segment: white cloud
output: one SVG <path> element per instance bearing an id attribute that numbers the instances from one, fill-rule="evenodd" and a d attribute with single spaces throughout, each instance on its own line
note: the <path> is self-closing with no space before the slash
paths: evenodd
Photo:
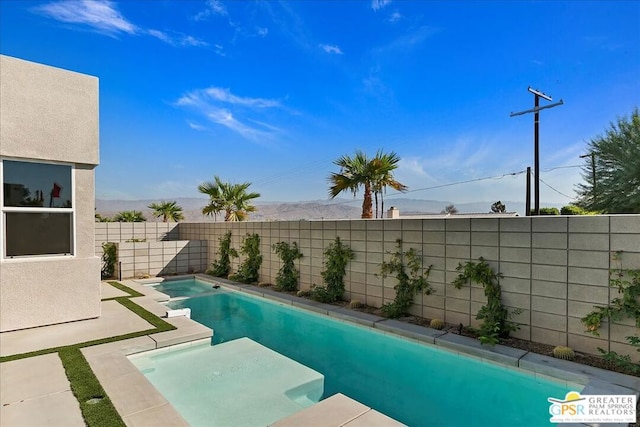
<path id="1" fill-rule="evenodd" d="M 396 23 L 403 19 L 403 15 L 398 12 L 399 11 L 394 11 L 389 17 L 389 22 L 392 23 Z"/>
<path id="2" fill-rule="evenodd" d="M 262 98 L 256 98 L 242 97 L 232 94 L 230 90 L 226 88 L 211 87 L 205 90 L 206 94 L 215 100 L 234 105 L 240 105 L 252 107 L 263 108 L 280 107 L 280 101 Z"/>
<path id="3" fill-rule="evenodd" d="M 265 37 L 267 36 L 269 31 L 268 28 L 264 27 L 258 27 L 257 30 L 257 35 L 261 37 Z"/>
<path id="4" fill-rule="evenodd" d="M 342 55 L 343 53 L 340 47 L 336 46 L 337 45 L 320 44 L 320 48 L 324 50 L 326 53 L 333 54 Z"/>
<path id="5" fill-rule="evenodd" d="M 197 14 L 194 18 L 196 21 L 207 20 L 210 16 L 214 15 L 223 16 L 227 16 L 228 12 L 225 5 L 221 1 L 217 0 L 207 0 L 206 4 L 206 8 Z"/>
<path id="6" fill-rule="evenodd" d="M 127 20 L 117 9 L 116 4 L 108 0 L 61 0 L 39 6 L 31 9 L 35 12 L 49 17 L 61 22 L 88 26 L 98 32 L 113 36 L 120 34 L 139 35 L 148 35 L 173 46 L 207 46 L 207 43 L 192 36 L 176 32 L 169 32 L 142 28 Z"/>
<path id="7" fill-rule="evenodd" d="M 45 15 L 62 22 L 86 25 L 102 32 L 112 35 L 120 33 L 135 34 L 138 32 L 137 26 L 125 19 L 116 8 L 115 4 L 107 0 L 63 0 L 49 3 L 31 9 L 37 13 Z"/>
<path id="8" fill-rule="evenodd" d="M 385 8 L 388 4 L 390 4 L 392 0 L 372 0 L 371 3 L 371 8 L 375 11 Z"/>
<path id="9" fill-rule="evenodd" d="M 206 127 L 196 123 L 189 120 L 187 120 L 187 123 L 190 128 L 199 131 L 203 131 L 208 129 Z"/>
<path id="10" fill-rule="evenodd" d="M 151 29 L 146 31 L 147 34 L 173 46 L 190 46 L 195 47 L 206 46 L 209 45 L 205 42 L 192 36 L 180 33 L 169 33 L 157 30 Z"/>
<path id="11" fill-rule="evenodd" d="M 194 90 L 183 95 L 174 103 L 178 106 L 191 108 L 211 122 L 222 126 L 238 134 L 247 139 L 255 141 L 272 136 L 280 132 L 279 128 L 267 122 L 264 117 L 266 111 L 274 109 L 284 109 L 280 101 L 271 99 L 246 97 L 235 95 L 228 88 L 210 87 L 210 88 Z M 195 129 L 193 121 L 188 121 L 189 126 Z"/>

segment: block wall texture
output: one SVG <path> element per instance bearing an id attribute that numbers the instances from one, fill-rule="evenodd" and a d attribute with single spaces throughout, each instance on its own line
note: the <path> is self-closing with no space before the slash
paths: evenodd
<path id="1" fill-rule="evenodd" d="M 168 275 L 185 273 L 204 272 L 208 266 L 207 242 L 197 240 L 191 241 L 179 240 L 178 228 L 176 223 L 117 223 L 96 223 L 95 252 L 97 256 L 102 256 L 103 251 L 102 245 L 107 242 L 116 243 L 118 247 L 117 254 L 116 277 L 129 278 L 135 277 Z"/>
<path id="2" fill-rule="evenodd" d="M 271 246 L 279 241 L 296 242 L 305 256 L 296 263 L 300 273 L 300 289 L 309 289 L 312 284 L 321 285 L 325 249 L 337 236 L 355 251 L 355 259 L 348 265 L 346 279 L 347 299 L 358 299 L 372 306 L 380 306 L 394 299 L 395 278 L 380 278 L 380 263 L 391 256 L 386 252 L 395 251 L 397 239 L 402 239 L 404 251 L 413 248 L 421 252 L 425 266 L 432 266 L 429 281 L 435 292 L 431 295 L 418 295 L 411 309 L 412 314 L 428 318 L 441 318 L 450 323 L 477 326 L 476 313 L 485 302 L 483 288 L 474 284 L 457 289 L 451 284 L 458 274 L 456 268 L 459 264 L 484 258 L 501 276 L 503 302 L 511 309 L 520 309 L 521 313 L 513 318 L 521 327 L 513 336 L 552 345 L 568 345 L 579 351 L 598 354 L 598 347 L 637 357 L 640 353 L 626 343 L 625 336 L 640 334 L 630 318 L 613 324 L 604 323 L 597 338 L 586 332 L 580 319 L 593 310 L 595 305 L 605 305 L 619 293 L 609 286 L 610 271 L 619 268 L 640 270 L 640 215 L 618 215 L 613 216 L 579 216 L 484 218 L 408 219 L 218 223 L 181 223 L 169 225 L 170 229 L 161 229 L 184 241 L 199 241 L 206 246 L 206 269 L 216 259 L 220 239 L 229 229 L 232 233 L 232 247 L 239 249 L 245 235 L 256 233 L 260 236 L 263 259 L 260 281 L 274 283 L 281 263 Z M 158 227 L 168 225 L 149 223 L 150 233 L 158 233 Z M 242 258 L 233 260 L 232 268 L 236 270 Z M 106 224 L 115 229 L 119 224 Z M 125 236 L 133 230 L 128 227 Z"/>
<path id="3" fill-rule="evenodd" d="M 123 276 L 171 272 L 181 259 L 172 255 L 160 257 L 157 243 L 173 244 L 162 239 L 179 239 L 177 252 L 201 261 L 200 267 L 187 263 L 192 271 L 205 271 L 217 257 L 220 238 L 228 231 L 232 231 L 232 247 L 239 249 L 246 234 L 258 233 L 263 260 L 259 281 L 273 283 L 282 263 L 271 247 L 279 242 L 297 243 L 305 257 L 296 262 L 300 273 L 300 289 L 309 289 L 312 284 L 321 285 L 325 249 L 338 237 L 355 252 L 355 259 L 348 265 L 345 280 L 348 299 L 357 299 L 376 307 L 394 300 L 395 278 L 380 278 L 380 263 L 389 259 L 388 251 L 395 251 L 397 239 L 401 239 L 404 251 L 413 248 L 421 252 L 424 266 L 432 266 L 429 282 L 435 291 L 432 295 L 417 295 L 411 314 L 429 318 L 440 318 L 450 323 L 477 326 L 476 314 L 485 301 L 483 289 L 475 284 L 458 289 L 451 284 L 458 274 L 456 268 L 459 264 L 484 258 L 501 275 L 502 300 L 511 309 L 520 309 L 521 313 L 512 318 L 521 325 L 513 336 L 552 345 L 568 345 L 579 351 L 598 354 L 598 347 L 639 358 L 640 353 L 626 343 L 625 336 L 640 334 L 632 320 L 626 319 L 614 324 L 604 323 L 598 337 L 588 334 L 580 320 L 597 305 L 605 305 L 619 293 L 609 286 L 610 271 L 617 268 L 640 269 L 640 215 L 618 215 L 613 216 L 572 216 L 508 218 L 385 219 L 375 220 L 249 222 L 233 223 L 96 223 L 96 251 L 102 251 L 100 242 L 120 240 L 122 258 L 131 262 L 123 263 Z M 234 258 L 231 269 L 236 270 L 243 258 Z M 142 243 L 124 243 L 133 238 L 149 240 Z M 621 251 L 620 261 L 616 260 L 617 251 Z"/>

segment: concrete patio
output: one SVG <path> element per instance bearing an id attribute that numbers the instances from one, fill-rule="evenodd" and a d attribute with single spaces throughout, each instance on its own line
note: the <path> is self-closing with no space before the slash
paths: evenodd
<path id="1" fill-rule="evenodd" d="M 176 330 L 84 348 L 82 351 L 98 379 L 127 425 L 188 425 L 183 419 L 128 361 L 126 354 L 163 347 L 177 343 L 211 338 L 213 331 L 193 321 L 185 318 L 165 319 L 176 326 Z M 60 359 L 56 353 L 1 363 L 0 371 L 0 426 L 85 426 L 78 402 L 72 393 Z M 103 281 L 102 290 L 101 317 L 94 319 L 10 332 L 0 333 L 0 355 L 7 356 L 80 343 L 153 329 L 153 326 L 116 301 L 103 299 L 129 296 Z M 156 293 L 151 296 L 133 298 L 135 303 L 158 315 L 163 315 L 165 309 L 156 299 L 162 299 L 162 294 Z"/>

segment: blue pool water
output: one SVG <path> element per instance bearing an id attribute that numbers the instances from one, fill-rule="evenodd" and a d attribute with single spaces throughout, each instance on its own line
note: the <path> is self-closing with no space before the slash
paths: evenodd
<path id="1" fill-rule="evenodd" d="M 410 426 L 549 426 L 548 397 L 565 395 L 570 389 L 564 384 L 541 379 L 522 371 L 510 369 L 355 325 L 245 294 L 221 288 L 212 295 L 171 302 L 171 308 L 190 307 L 193 319 L 214 329 L 214 345 L 245 336 L 325 375 L 325 397 L 341 392 Z"/>
<path id="2" fill-rule="evenodd" d="M 173 298 L 173 297 L 186 296 L 191 296 L 207 292 L 212 291 L 212 284 L 192 279 L 179 279 L 175 280 L 166 280 L 157 284 L 151 285 L 156 290 L 166 294 Z"/>

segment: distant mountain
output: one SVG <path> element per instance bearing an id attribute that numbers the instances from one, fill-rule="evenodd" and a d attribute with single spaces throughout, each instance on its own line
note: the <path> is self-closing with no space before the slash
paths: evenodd
<path id="1" fill-rule="evenodd" d="M 260 201 L 255 203 L 257 211 L 250 215 L 250 220 L 288 220 L 311 219 L 360 219 L 362 199 L 338 199 L 292 202 L 284 202 Z M 459 213 L 489 213 L 493 202 L 487 202 L 455 203 L 447 201 L 426 200 L 402 198 L 386 199 L 384 203 L 385 212 L 393 206 L 400 211 L 400 215 L 415 214 L 437 214 L 442 212 L 446 206 L 453 204 L 457 208 Z M 96 199 L 96 212 L 102 215 L 111 217 L 121 211 L 132 210 L 142 211 L 148 221 L 161 221 L 151 217 L 151 210 L 146 206 L 160 200 L 114 200 Z M 209 202 L 204 198 L 169 198 L 165 200 L 174 200 L 184 209 L 185 221 L 196 222 L 212 222 L 215 218 L 203 216 L 201 212 L 203 207 Z M 524 216 L 525 204 L 521 202 L 503 201 L 508 212 L 517 212 Z M 545 207 L 562 207 L 562 204 L 541 203 Z M 223 220 L 222 216 L 218 215 L 218 221 Z"/>

